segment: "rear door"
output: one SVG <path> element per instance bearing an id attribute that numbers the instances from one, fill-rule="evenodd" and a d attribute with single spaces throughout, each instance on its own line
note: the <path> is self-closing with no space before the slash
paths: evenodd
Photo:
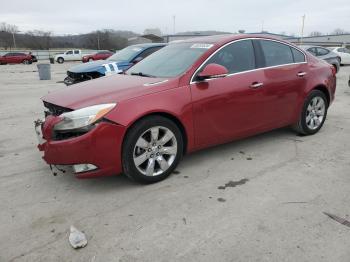
<path id="1" fill-rule="evenodd" d="M 297 110 L 298 100 L 302 94 L 306 86 L 308 75 L 308 69 L 304 53 L 297 49 L 284 43 L 272 40 L 255 40 L 258 45 L 261 49 L 261 59 L 264 65 L 262 82 L 263 84 L 262 91 L 263 89 L 264 102 L 261 106 L 260 116 L 267 120 L 266 124 L 270 128 L 276 128 L 291 124 L 296 111 Z"/>

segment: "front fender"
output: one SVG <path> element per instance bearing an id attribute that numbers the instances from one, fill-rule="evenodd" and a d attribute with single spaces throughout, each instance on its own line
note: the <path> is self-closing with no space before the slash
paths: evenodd
<path id="1" fill-rule="evenodd" d="M 191 94 L 188 86 L 178 87 L 159 92 L 146 95 L 124 101 L 118 103 L 115 109 L 106 116 L 106 118 L 118 124 L 125 126 L 129 129 L 135 122 L 144 117 L 153 114 L 163 114 L 170 115 L 181 123 L 185 131 L 187 138 L 187 151 L 190 152 L 194 150 L 194 140 L 193 119 L 191 99 Z"/>

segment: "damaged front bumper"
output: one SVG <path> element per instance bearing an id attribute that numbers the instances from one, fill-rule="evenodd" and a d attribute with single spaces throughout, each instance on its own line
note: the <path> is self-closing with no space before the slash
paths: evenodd
<path id="1" fill-rule="evenodd" d="M 60 121 L 60 118 L 55 116 L 48 116 L 44 121 L 40 120 L 34 121 L 35 131 L 39 140 L 38 149 L 44 153 L 43 158 L 46 163 L 49 164 L 54 174 L 63 173 L 73 173 L 79 178 L 86 178 L 112 175 L 121 173 L 122 169 L 121 160 L 121 154 L 122 140 L 125 133 L 125 127 L 117 124 L 106 121 L 102 121 L 86 133 L 67 138 L 57 137 L 54 133 L 53 129 L 54 125 Z"/>

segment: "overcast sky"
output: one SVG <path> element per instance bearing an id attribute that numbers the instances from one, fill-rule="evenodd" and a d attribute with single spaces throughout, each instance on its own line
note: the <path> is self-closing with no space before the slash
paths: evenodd
<path id="1" fill-rule="evenodd" d="M 67 34 L 84 33 L 99 29 L 130 30 L 141 34 L 145 28 L 153 28 L 157 27 L 165 34 L 173 34 L 173 21 L 172 16 L 176 15 L 176 32 L 207 30 L 214 30 L 235 32 L 243 28 L 247 32 L 260 32 L 264 20 L 264 30 L 276 33 L 284 32 L 288 34 L 294 33 L 299 36 L 301 29 L 302 15 L 306 14 L 305 25 L 305 35 L 317 30 L 328 34 L 336 28 L 340 28 L 350 32 L 350 0 L 344 0 L 253 0 L 172 0 L 98 0 L 94 1 L 88 0 L 82 1 L 62 0 L 58 1 L 50 0 L 0 0 L 0 22 L 4 22 L 17 25 L 22 32 L 35 29 L 51 31 L 55 34 Z"/>

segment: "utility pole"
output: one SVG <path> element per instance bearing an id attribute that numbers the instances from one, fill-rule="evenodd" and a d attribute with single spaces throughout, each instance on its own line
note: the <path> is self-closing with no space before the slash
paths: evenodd
<path id="1" fill-rule="evenodd" d="M 97 40 L 98 50 L 100 50 L 100 43 L 99 32 L 97 32 Z"/>
<path id="2" fill-rule="evenodd" d="M 262 25 L 261 32 L 264 32 L 264 20 L 262 20 Z"/>
<path id="3" fill-rule="evenodd" d="M 306 15 L 304 14 L 302 17 L 302 24 L 301 33 L 300 44 L 304 43 L 303 42 L 304 29 L 305 19 Z"/>
<path id="4" fill-rule="evenodd" d="M 14 49 L 16 49 L 16 44 L 15 37 L 15 33 L 13 30 L 12 33 L 13 39 Z"/>
<path id="5" fill-rule="evenodd" d="M 176 31 L 175 31 L 176 17 L 177 16 L 173 15 L 173 33 L 174 35 Z"/>

